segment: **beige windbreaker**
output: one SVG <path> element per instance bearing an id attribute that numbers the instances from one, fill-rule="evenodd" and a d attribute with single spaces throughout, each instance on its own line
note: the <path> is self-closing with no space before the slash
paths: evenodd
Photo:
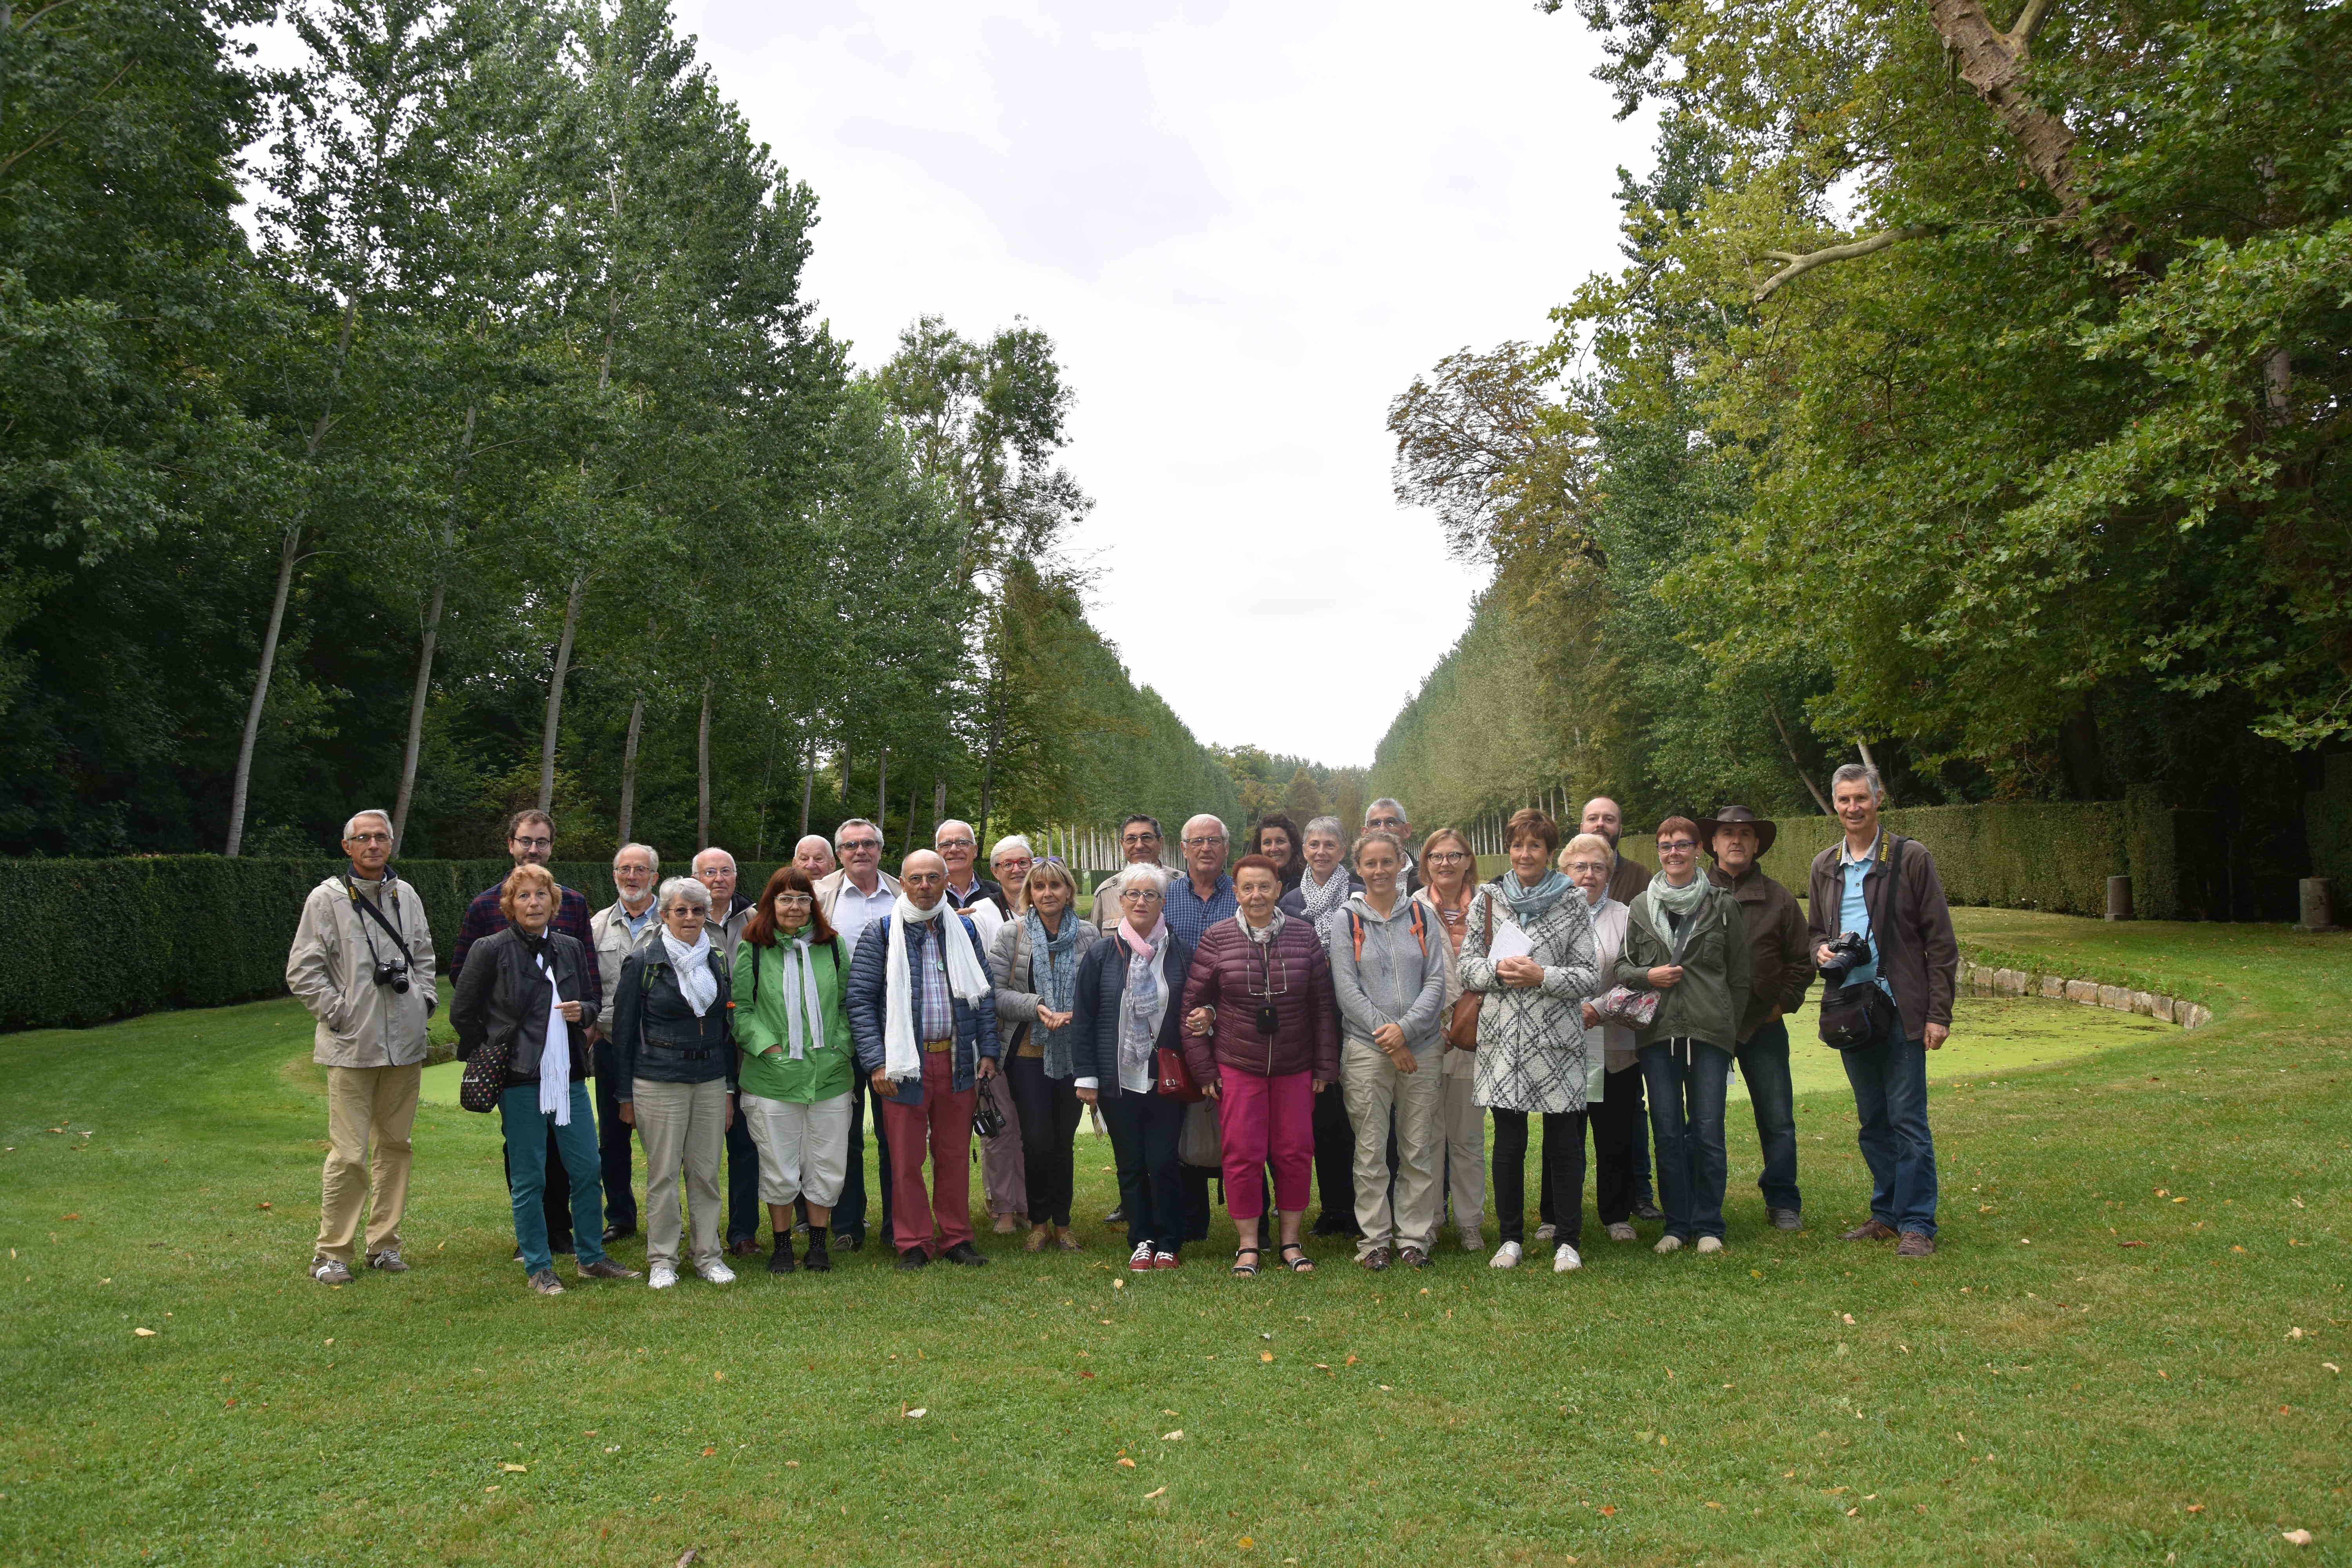
<path id="1" fill-rule="evenodd" d="M 406 952 L 401 955 L 387 932 L 362 911 L 341 873 L 321 882 L 307 898 L 287 963 L 287 985 L 316 1017 L 313 1062 L 330 1067 L 369 1068 L 422 1063 L 426 1054 L 426 1021 L 436 1002 L 434 952 L 420 894 L 413 888 L 395 882 L 384 893 L 383 911 L 390 924 L 403 935 Z M 409 967 L 407 992 L 375 984 L 369 946 L 371 937 L 379 961 L 404 955 Z"/>

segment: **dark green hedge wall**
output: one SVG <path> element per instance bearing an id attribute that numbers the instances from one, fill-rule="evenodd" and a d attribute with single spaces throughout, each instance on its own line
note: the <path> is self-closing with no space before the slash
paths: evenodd
<path id="1" fill-rule="evenodd" d="M 338 862 L 188 856 L 94 860 L 45 859 L 0 861 L 0 921 L 12 935 L 0 948 L 0 1029 L 88 1026 L 158 1009 L 215 1005 L 283 994 L 287 953 L 308 891 L 340 867 Z M 394 869 L 422 896 L 438 958 L 446 965 L 466 904 L 511 868 L 504 860 L 422 860 L 399 863 Z M 608 865 L 560 861 L 551 868 L 563 884 L 580 889 L 597 909 L 614 898 Z"/>

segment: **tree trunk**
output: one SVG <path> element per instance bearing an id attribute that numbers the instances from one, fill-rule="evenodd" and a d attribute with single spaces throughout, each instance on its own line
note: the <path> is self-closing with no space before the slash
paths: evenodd
<path id="1" fill-rule="evenodd" d="M 755 859 L 763 859 L 765 823 L 769 809 L 776 744 L 775 726 L 772 721 L 771 739 L 764 765 L 760 801 L 759 824 L 755 838 Z"/>
<path id="2" fill-rule="evenodd" d="M 809 833 L 813 805 L 814 773 L 816 770 L 816 756 L 813 740 L 805 742 L 806 763 L 803 795 L 801 812 L 800 835 L 805 837 Z"/>
<path id="3" fill-rule="evenodd" d="M 1960 77 L 2001 117 L 2029 168 L 2060 204 L 2060 217 L 2070 220 L 2079 217 L 2089 198 L 2078 184 L 2074 156 L 2077 139 L 2064 121 L 2039 106 L 2028 91 L 2025 78 L 2031 31 L 2047 13 L 2048 5 L 2029 4 L 2017 30 L 2006 33 L 1993 26 L 1979 0 L 1929 0 L 1932 22 L 1957 62 Z M 2087 247 L 2102 261 L 2113 261 L 2117 234 L 2095 231 L 2084 237 Z"/>
<path id="4" fill-rule="evenodd" d="M 633 825 L 635 774 L 641 736 L 644 700 L 640 697 L 634 699 L 625 734 L 617 825 L 617 844 L 630 843 Z"/>
<path id="5" fill-rule="evenodd" d="M 711 711 L 711 679 L 707 675 L 703 683 L 698 736 L 698 813 L 697 839 L 698 850 L 709 846 L 710 791 L 709 747 Z"/>
<path id="6" fill-rule="evenodd" d="M 403 841 L 421 748 L 421 736 L 437 639 L 437 628 L 444 606 L 450 557 L 455 548 L 459 490 L 467 468 L 478 410 L 469 396 L 442 536 L 440 558 L 436 563 L 432 590 L 423 627 L 418 665 L 394 814 L 393 830 L 395 846 Z"/>
<path id="7" fill-rule="evenodd" d="M 1866 742 L 1857 736 L 1855 742 L 1859 755 L 1877 784 L 1879 797 L 1882 806 L 1891 805 L 1891 791 Z"/>
<path id="8" fill-rule="evenodd" d="M 877 834 L 887 843 L 887 746 L 877 752 Z"/>
<path id="9" fill-rule="evenodd" d="M 934 810 L 933 814 L 935 822 L 945 819 L 947 814 L 946 796 L 946 786 L 943 777 L 935 777 L 933 795 Z"/>
<path id="10" fill-rule="evenodd" d="M 1767 704 L 1797 775 L 1823 816 L 1835 816 L 1829 802 L 1806 772 L 1774 701 L 1768 696 Z"/>
<path id="11" fill-rule="evenodd" d="M 282 537 L 280 564 L 259 657 L 257 672 L 243 728 L 233 782 L 228 829 L 224 855 L 235 858 L 239 853 L 247 804 L 250 770 L 280 636 L 295 565 L 299 560 L 302 524 L 298 521 L 289 525 Z"/>
<path id="12" fill-rule="evenodd" d="M 545 712 L 538 808 L 545 812 L 551 808 L 561 709 L 576 629 L 576 622 L 588 578 L 583 571 L 574 575 L 567 597 L 565 614 Z"/>

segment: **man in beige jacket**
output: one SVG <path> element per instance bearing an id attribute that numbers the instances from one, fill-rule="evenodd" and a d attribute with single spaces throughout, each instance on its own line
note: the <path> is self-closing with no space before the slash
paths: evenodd
<path id="1" fill-rule="evenodd" d="M 421 898 L 389 873 L 393 832 L 386 814 L 370 809 L 351 817 L 341 843 L 351 863 L 308 895 L 287 963 L 287 984 L 317 1018 L 313 1059 L 328 1070 L 329 1149 L 322 1173 L 321 1224 L 308 1273 L 322 1284 L 349 1284 L 362 1207 L 370 1206 L 365 1255 L 368 1267 L 392 1273 L 405 1271 L 398 1237 L 411 1169 L 411 1137 L 426 1046 L 426 1024 L 436 1002 L 434 953 Z"/>

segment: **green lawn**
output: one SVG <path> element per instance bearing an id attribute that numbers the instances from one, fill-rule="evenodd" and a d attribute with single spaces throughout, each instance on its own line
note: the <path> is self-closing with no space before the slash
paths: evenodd
<path id="1" fill-rule="evenodd" d="M 900 1277 L 869 1251 L 828 1278 L 749 1276 L 735 1288 L 585 1284 L 551 1301 L 528 1295 L 514 1266 L 491 1121 L 444 1108 L 421 1114 L 407 1274 L 328 1291 L 301 1277 L 314 1226 L 324 1111 L 302 1015 L 284 1002 L 0 1038 L 0 1241 L 10 1252 L 0 1310 L 0 1561 L 31 1563 L 524 1562 L 654 1564 L 908 1562 L 2000 1563 L 2352 1562 L 2346 1364 L 2352 1363 L 2346 1176 L 2352 1168 L 2352 942 L 2269 927 L 2126 925 L 1963 910 L 1971 947 L 2194 993 L 2218 1014 L 2209 1030 L 2153 1029 L 2054 1002 L 1966 1009 L 1934 1107 L 1944 1185 L 1942 1252 L 1916 1265 L 1834 1239 L 1866 1197 L 1847 1097 L 1828 1086 L 1799 1098 L 1810 1228 L 1791 1237 L 1763 1226 L 1751 1130 L 1734 1114 L 1730 1249 L 1712 1260 L 1590 1240 L 1583 1273 L 1497 1272 L 1453 1249 L 1425 1276 L 1364 1276 L 1327 1245 L 1318 1277 L 1225 1278 L 1228 1225 L 1177 1274 L 1129 1280 L 1098 1216 L 1112 1202 L 1106 1147 L 1081 1133 L 1084 1255 L 1033 1260 L 989 1237 L 992 1267 Z M 2026 1031 L 2053 1057 L 2077 1026 L 2106 1047 L 2036 1067 L 1987 1051 L 1996 1026 Z M 1809 1085 L 1836 1083 L 1820 1047 L 1801 1045 Z"/>

